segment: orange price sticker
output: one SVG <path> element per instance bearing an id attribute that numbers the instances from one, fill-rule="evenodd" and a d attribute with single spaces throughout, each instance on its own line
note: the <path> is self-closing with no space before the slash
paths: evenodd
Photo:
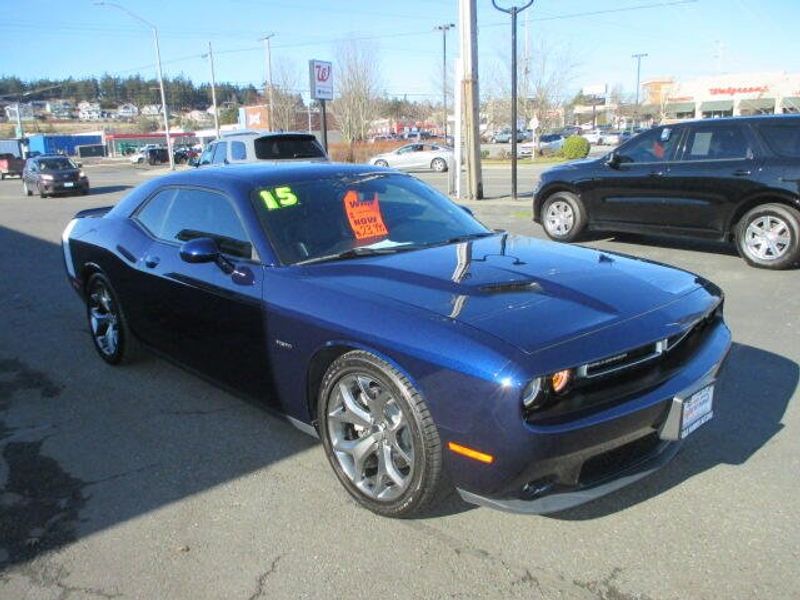
<path id="1" fill-rule="evenodd" d="M 345 209 L 351 228 L 357 240 L 388 236 L 388 231 L 382 217 L 377 192 L 372 199 L 360 199 L 357 191 L 348 189 L 343 199 Z"/>

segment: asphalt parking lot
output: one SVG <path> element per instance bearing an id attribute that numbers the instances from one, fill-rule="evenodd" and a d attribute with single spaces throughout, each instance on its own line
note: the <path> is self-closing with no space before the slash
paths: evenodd
<path id="1" fill-rule="evenodd" d="M 797 406 L 800 351 L 800 271 L 770 272 L 748 268 L 729 247 L 632 237 L 595 239 L 588 244 L 673 264 L 711 278 L 726 291 L 726 316 L 736 341 L 715 397 L 715 418 L 688 439 L 681 454 L 661 471 L 631 487 L 576 509 L 550 516 L 521 516 L 468 506 L 453 495 L 428 518 L 403 521 L 383 519 L 355 506 L 336 480 L 318 443 L 267 413 L 153 356 L 124 369 L 105 366 L 92 348 L 81 303 L 66 283 L 59 237 L 65 225 L 78 209 L 113 204 L 130 188 L 156 172 L 124 165 L 86 167 L 94 189 L 89 197 L 23 198 L 18 179 L 0 183 L 0 598 L 329 598 L 370 596 L 389 598 L 585 598 L 590 599 L 797 598 L 800 591 L 800 411 Z M 541 228 L 530 221 L 530 191 L 542 167 L 525 166 L 520 172 L 520 201 L 496 199 L 508 194 L 509 167 L 495 166 L 483 171 L 488 200 L 468 204 L 490 226 L 543 238 Z M 446 175 L 420 174 L 422 178 L 446 190 Z"/>

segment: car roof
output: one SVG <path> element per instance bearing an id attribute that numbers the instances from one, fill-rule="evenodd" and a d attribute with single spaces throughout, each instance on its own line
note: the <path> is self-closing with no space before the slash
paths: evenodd
<path id="1" fill-rule="evenodd" d="M 279 138 L 282 137 L 294 137 L 298 136 L 311 137 L 316 137 L 307 132 L 279 132 L 259 131 L 247 130 L 245 131 L 238 131 L 226 133 L 223 133 L 219 139 L 224 140 L 235 138 L 250 138 L 273 137 Z"/>
<path id="2" fill-rule="evenodd" d="M 776 122 L 783 121 L 796 121 L 800 120 L 800 114 L 772 114 L 768 115 L 737 116 L 708 119 L 694 119 L 683 121 L 677 121 L 666 126 L 674 126 L 685 123 L 728 123 L 770 121 Z"/>

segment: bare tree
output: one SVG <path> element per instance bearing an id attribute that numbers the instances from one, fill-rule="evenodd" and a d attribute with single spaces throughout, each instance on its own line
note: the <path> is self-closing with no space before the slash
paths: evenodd
<path id="1" fill-rule="evenodd" d="M 377 50 L 373 45 L 363 42 L 347 41 L 338 45 L 336 55 L 336 75 L 335 84 L 337 96 L 332 105 L 332 109 L 338 121 L 344 140 L 350 143 L 366 139 L 372 122 L 378 114 L 380 82 L 378 72 Z"/>
<path id="2" fill-rule="evenodd" d="M 272 94 L 273 106 L 273 128 L 285 131 L 296 129 L 296 115 L 298 108 L 302 108 L 302 99 L 298 91 L 300 84 L 300 76 L 296 63 L 280 57 L 275 63 Z M 267 89 L 267 98 L 269 94 Z"/>

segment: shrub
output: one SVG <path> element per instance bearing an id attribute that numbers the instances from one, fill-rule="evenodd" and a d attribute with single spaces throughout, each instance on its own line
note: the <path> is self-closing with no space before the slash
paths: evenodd
<path id="1" fill-rule="evenodd" d="M 481 149 L 480 155 L 481 159 L 485 159 L 489 158 L 490 152 L 488 149 L 483 149 L 482 151 Z"/>
<path id="2" fill-rule="evenodd" d="M 575 135 L 571 135 L 565 141 L 560 152 L 561 156 L 567 159 L 579 159 L 584 158 L 588 155 L 590 148 L 589 142 L 581 136 Z"/>

